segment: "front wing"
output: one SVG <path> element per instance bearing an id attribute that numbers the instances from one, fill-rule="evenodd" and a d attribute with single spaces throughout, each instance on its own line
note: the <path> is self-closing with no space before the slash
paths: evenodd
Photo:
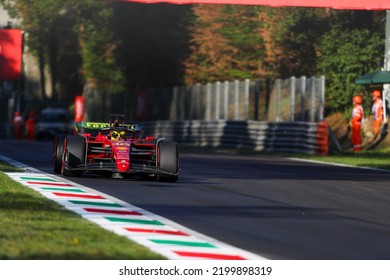
<path id="1" fill-rule="evenodd" d="M 70 171 L 79 171 L 100 172 L 104 172 L 102 171 L 108 172 L 128 174 L 152 174 L 161 175 L 178 176 L 180 172 L 174 173 L 167 172 L 156 167 L 150 165 L 138 164 L 137 163 L 131 164 L 131 168 L 127 171 L 119 171 L 116 167 L 116 162 L 96 162 L 92 163 L 81 164 L 77 166 L 72 168 L 65 166 L 66 169 Z"/>

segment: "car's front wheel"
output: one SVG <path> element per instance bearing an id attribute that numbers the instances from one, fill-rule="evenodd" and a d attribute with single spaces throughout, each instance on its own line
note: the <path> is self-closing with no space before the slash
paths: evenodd
<path id="1" fill-rule="evenodd" d="M 65 176 L 74 176 L 78 177 L 82 175 L 83 170 L 68 170 L 74 168 L 84 163 L 86 158 L 86 145 L 85 138 L 79 136 L 71 135 L 65 138 L 64 151 L 61 173 Z"/>
<path id="2" fill-rule="evenodd" d="M 167 173 L 162 175 L 160 173 L 157 177 L 159 181 L 170 182 L 175 182 L 178 180 L 179 164 L 179 152 L 177 143 L 173 141 L 163 141 L 158 142 L 157 149 L 157 160 L 158 160 L 157 164 L 159 169 Z"/>
<path id="3" fill-rule="evenodd" d="M 55 136 L 54 141 L 53 160 L 53 168 L 54 172 L 58 174 L 61 173 L 62 164 L 62 160 L 64 148 L 64 141 L 66 137 L 67 136 L 63 134 L 59 134 Z"/>

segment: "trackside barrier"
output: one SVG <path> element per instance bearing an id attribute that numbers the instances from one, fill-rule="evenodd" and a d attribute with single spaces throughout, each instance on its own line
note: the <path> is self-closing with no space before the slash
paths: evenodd
<path id="1" fill-rule="evenodd" d="M 0 139 L 3 138 L 9 138 L 13 136 L 13 130 L 12 132 L 13 126 L 7 123 L 0 123 Z"/>
<path id="2" fill-rule="evenodd" d="M 311 154 L 328 155 L 328 125 L 324 122 L 272 122 L 250 121 L 226 120 L 204 121 L 192 120 L 194 121 L 178 121 L 174 122 L 166 121 L 144 122 L 145 133 L 159 138 L 163 137 L 188 146 L 245 149 L 256 151 L 273 152 L 287 152 Z"/>
<path id="3" fill-rule="evenodd" d="M 328 155 L 329 149 L 329 144 L 328 140 L 329 134 L 329 125 L 325 122 L 320 122 L 318 123 L 317 124 L 317 145 L 318 149 L 317 153 L 320 155 Z"/>

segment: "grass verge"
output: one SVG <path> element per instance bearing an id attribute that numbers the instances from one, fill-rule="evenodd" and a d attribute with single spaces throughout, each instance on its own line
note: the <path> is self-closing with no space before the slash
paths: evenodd
<path id="1" fill-rule="evenodd" d="M 333 163 L 349 165 L 354 166 L 376 168 L 390 170 L 390 147 L 373 150 L 364 150 L 360 152 L 348 151 L 336 154 L 331 154 L 327 156 L 310 155 L 301 153 L 287 153 L 265 152 L 254 152 L 253 150 L 245 149 L 223 149 L 217 150 L 214 148 L 210 148 L 206 147 L 198 148 L 185 147 L 182 149 L 188 152 L 210 154 L 208 153 L 231 154 L 235 154 L 247 156 L 251 156 L 264 155 L 286 157 L 305 159 Z"/>
<path id="2" fill-rule="evenodd" d="M 247 156 L 251 156 L 264 155 L 286 157 L 305 159 L 314 160 L 324 162 L 343 164 L 354 166 L 376 168 L 390 170 L 390 147 L 373 150 L 364 150 L 360 152 L 348 151 L 336 154 L 331 154 L 327 156 L 309 155 L 301 153 L 295 153 L 255 152 L 249 149 L 217 149 L 209 147 L 196 148 L 192 147 L 183 146 L 183 150 L 187 152 L 211 154 L 209 153 L 230 154 L 235 154 Z"/>
<path id="3" fill-rule="evenodd" d="M 0 232 L 0 259 L 42 259 L 46 260 L 53 259 L 79 259 L 88 260 L 99 259 L 103 260 L 120 259 L 160 260 L 165 258 L 126 238 L 104 229 L 44 197 L 39 193 L 16 182 L 3 173 L 17 171 L 19 170 L 0 161 L 0 219 L 1 223 Z"/>
<path id="4" fill-rule="evenodd" d="M 373 151 L 351 152 L 346 152 L 338 154 L 325 156 L 306 155 L 300 154 L 280 154 L 280 156 L 314 160 L 324 162 L 343 164 L 354 166 L 376 168 L 390 170 L 390 148 L 378 150 Z"/>

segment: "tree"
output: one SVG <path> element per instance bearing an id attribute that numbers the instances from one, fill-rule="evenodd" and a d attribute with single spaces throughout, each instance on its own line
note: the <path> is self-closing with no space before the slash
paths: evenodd
<path id="1" fill-rule="evenodd" d="M 383 64 L 384 44 L 384 25 L 382 21 L 384 14 L 383 12 L 360 11 L 333 11 L 329 18 L 329 30 L 322 35 L 316 46 L 318 63 L 317 64 L 318 72 L 326 76 L 327 85 L 326 90 L 327 94 L 326 98 L 327 102 L 327 106 L 330 111 L 342 111 L 346 110 L 350 111 L 352 96 L 357 93 L 361 94 L 364 89 L 360 86 L 355 85 L 354 82 L 359 76 L 368 72 L 380 69 Z"/>
<path id="2" fill-rule="evenodd" d="M 194 5 L 193 11 L 195 16 L 191 29 L 192 40 L 191 41 L 191 53 L 188 59 L 184 63 L 186 68 L 185 79 L 186 83 L 205 82 L 220 80 L 253 78 L 258 76 L 265 51 L 265 47 L 260 32 L 262 26 L 262 22 L 259 16 L 259 7 L 232 5 Z"/>
<path id="3" fill-rule="evenodd" d="M 112 26 L 111 22 L 113 13 L 111 6 L 106 1 L 86 0 L 80 1 L 75 0 L 68 2 L 69 13 L 74 14 L 76 19 L 75 32 L 78 36 L 82 60 L 82 75 L 90 82 L 90 86 L 109 91 L 118 91 L 122 89 L 123 85 L 123 78 L 121 70 L 117 65 L 116 56 L 116 50 L 117 46 L 113 38 Z"/>
<path id="4" fill-rule="evenodd" d="M 342 11 L 329 9 L 293 8 L 267 8 L 263 10 L 268 17 L 267 21 L 271 28 L 271 43 L 278 55 L 271 62 L 270 66 L 273 70 L 274 77 L 286 78 L 292 76 L 307 76 L 324 75 L 326 79 L 326 98 L 328 111 L 339 111 L 350 110 L 352 95 L 363 88 L 354 85 L 354 80 L 364 73 L 380 69 L 383 63 L 384 43 L 384 25 L 383 20 L 385 15 L 383 11 Z M 268 48 L 268 57 L 272 49 Z"/>
<path id="5" fill-rule="evenodd" d="M 53 92 L 59 99 L 63 99 L 87 82 L 93 87 L 107 91 L 119 91 L 125 84 L 128 88 L 145 87 L 174 86 L 183 81 L 188 84 L 212 82 L 219 80 L 278 78 L 321 75 L 326 76 L 327 107 L 332 111 L 348 108 L 352 94 L 359 89 L 353 82 L 360 75 L 380 68 L 383 62 L 384 32 L 384 11 L 344 11 L 316 8 L 279 8 L 233 5 L 197 5 L 173 8 L 163 4 L 155 6 L 94 0 L 33 0 L 0 0 L 16 15 L 23 19 L 23 29 L 28 33 L 27 44 L 40 62 L 43 84 L 45 68 L 49 67 Z"/>
<path id="6" fill-rule="evenodd" d="M 80 92 L 85 81 L 93 81 L 92 86 L 108 90 L 115 90 L 121 86 L 122 77 L 115 60 L 115 44 L 113 40 L 110 25 L 112 10 L 109 3 L 103 1 L 89 0 L 80 1 L 76 0 L 63 1 L 59 0 L 17 0 L 13 1 L 1 0 L 4 6 L 15 16 L 22 20 L 22 28 L 26 33 L 26 43 L 30 50 L 38 59 L 41 76 L 41 82 L 43 90 L 42 97 L 46 99 L 45 85 L 45 70 L 47 66 L 50 71 L 50 75 L 54 99 L 73 100 L 74 95 Z"/>
<path id="7" fill-rule="evenodd" d="M 274 43 L 279 49 L 279 56 L 275 63 L 274 67 L 278 77 L 285 78 L 293 76 L 297 77 L 302 76 L 310 76 L 318 74 L 316 69 L 317 59 L 317 51 L 315 47 L 328 27 L 327 16 L 329 10 L 316 8 L 295 8 L 290 7 L 279 9 L 273 12 L 273 37 Z"/>

